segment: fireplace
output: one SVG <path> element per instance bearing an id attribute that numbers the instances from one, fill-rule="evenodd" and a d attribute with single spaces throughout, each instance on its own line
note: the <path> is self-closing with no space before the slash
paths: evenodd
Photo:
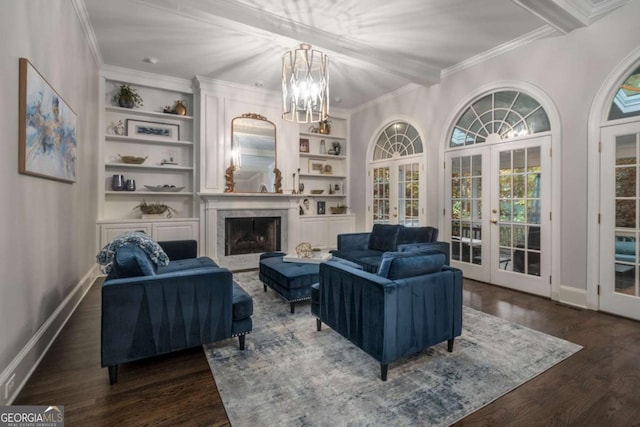
<path id="1" fill-rule="evenodd" d="M 281 217 L 227 217 L 225 220 L 225 256 L 241 255 L 277 251 L 281 251 Z"/>

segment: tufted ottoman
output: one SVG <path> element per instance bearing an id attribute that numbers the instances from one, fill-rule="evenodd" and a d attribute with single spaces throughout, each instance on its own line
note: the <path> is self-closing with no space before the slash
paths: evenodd
<path id="1" fill-rule="evenodd" d="M 274 290 L 290 304 L 291 313 L 295 313 L 295 302 L 307 300 L 311 299 L 311 285 L 319 281 L 319 264 L 288 262 L 284 262 L 282 258 L 285 254 L 281 252 L 270 252 L 261 255 L 259 266 L 259 277 L 264 286 L 265 293 L 268 286 Z"/>

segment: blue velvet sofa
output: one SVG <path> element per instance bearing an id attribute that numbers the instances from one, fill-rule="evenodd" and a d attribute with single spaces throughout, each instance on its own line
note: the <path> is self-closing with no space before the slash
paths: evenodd
<path id="1" fill-rule="evenodd" d="M 401 252 L 417 250 L 432 249 L 442 252 L 447 258 L 446 264 L 449 265 L 449 242 L 437 242 L 438 229 L 433 227 L 406 227 L 401 225 L 375 224 L 371 232 L 339 234 L 337 238 L 337 249 L 332 251 L 332 255 L 359 264 L 366 271 L 373 273 L 378 271 L 382 257 L 385 252 Z"/>
<path id="2" fill-rule="evenodd" d="M 101 367 L 108 367 L 111 385 L 117 382 L 117 368 L 119 364 L 179 350 L 238 336 L 241 350 L 245 347 L 245 335 L 252 330 L 253 303 L 251 297 L 233 281 L 232 273 L 206 257 L 197 258 L 197 245 L 195 241 L 174 241 L 170 242 L 158 242 L 171 261 L 166 265 L 158 267 L 140 247 L 131 243 L 126 243 L 114 251 L 112 268 L 102 287 L 101 350 Z"/>
<path id="3" fill-rule="evenodd" d="M 419 252 L 388 252 L 383 255 L 377 274 L 371 273 L 340 262 L 329 261 L 320 265 L 319 283 L 312 286 L 312 312 L 317 318 L 317 330 L 323 322 L 380 362 L 382 381 L 386 380 L 389 363 L 447 340 L 449 353 L 453 350 L 454 339 L 462 333 L 462 271 L 445 265 L 446 257 L 441 253 L 425 253 Z"/>

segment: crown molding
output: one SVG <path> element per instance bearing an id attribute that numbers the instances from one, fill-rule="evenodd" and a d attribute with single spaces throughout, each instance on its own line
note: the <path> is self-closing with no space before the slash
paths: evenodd
<path id="1" fill-rule="evenodd" d="M 542 39 L 552 34 L 557 33 L 555 29 L 546 25 L 522 36 L 479 54 L 458 63 L 441 71 L 441 78 L 443 78 L 474 66 L 504 54 L 510 51 L 521 47 L 533 41 Z"/>
<path id="2" fill-rule="evenodd" d="M 107 65 L 103 65 L 100 69 L 100 76 L 110 80 L 120 80 L 143 86 L 155 87 L 189 94 L 194 92 L 193 84 L 190 80 L 169 76 L 157 74 L 115 66 Z"/>
<path id="3" fill-rule="evenodd" d="M 71 2 L 78 17 L 95 63 L 97 67 L 101 67 L 104 63 L 103 60 L 93 27 L 90 21 L 84 0 L 72 0 Z"/>

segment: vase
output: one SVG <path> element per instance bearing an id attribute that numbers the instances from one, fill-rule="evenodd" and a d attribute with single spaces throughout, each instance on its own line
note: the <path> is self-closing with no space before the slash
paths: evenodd
<path id="1" fill-rule="evenodd" d="M 321 134 L 330 134 L 331 127 L 329 123 L 324 122 L 320 122 L 319 124 L 318 131 Z"/>
<path id="2" fill-rule="evenodd" d="M 319 152 L 321 154 L 326 154 L 326 146 L 325 141 L 324 139 L 320 141 Z"/>
<path id="3" fill-rule="evenodd" d="M 186 103 L 186 101 L 184 101 L 178 100 L 177 102 L 176 100 L 176 105 L 174 110 L 177 115 L 182 115 L 182 116 L 186 115 L 187 111 L 186 105 L 183 103 Z"/>
<path id="4" fill-rule="evenodd" d="M 136 185 L 135 180 L 131 179 L 127 179 L 125 185 L 125 190 L 128 191 L 135 191 L 136 189 Z"/>
<path id="5" fill-rule="evenodd" d="M 130 96 L 120 95 L 118 99 L 118 103 L 120 107 L 133 109 L 132 108 L 134 107 L 134 102 L 132 98 Z"/>
<path id="6" fill-rule="evenodd" d="M 125 187 L 125 183 L 123 175 L 119 174 L 115 174 L 112 178 L 112 182 L 111 186 L 113 191 L 123 191 Z"/>

